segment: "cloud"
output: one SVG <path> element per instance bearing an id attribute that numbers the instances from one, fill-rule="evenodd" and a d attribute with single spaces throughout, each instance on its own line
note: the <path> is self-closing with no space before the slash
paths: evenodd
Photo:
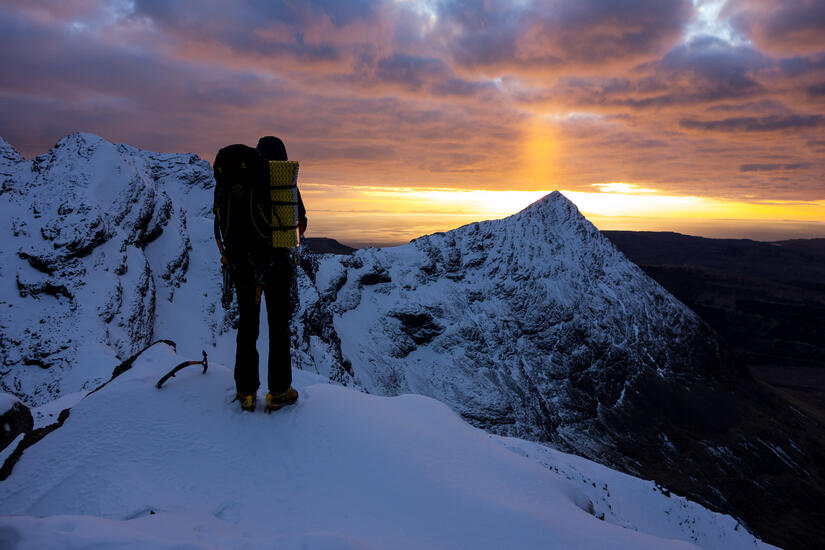
<path id="1" fill-rule="evenodd" d="M 825 70 L 825 54 L 814 54 L 807 56 L 795 56 L 778 60 L 779 66 L 785 75 L 791 77 L 796 77 L 803 76 L 808 74 Z"/>
<path id="2" fill-rule="evenodd" d="M 825 36 L 825 3 L 819 0 L 731 0 L 726 7 L 725 13 L 730 19 L 735 28 L 752 40 L 762 49 L 781 54 L 822 52 L 825 48 L 822 37 Z"/>
<path id="3" fill-rule="evenodd" d="M 69 101 L 86 101 L 96 98 L 120 101 L 122 106 L 141 106 L 152 109 L 172 105 L 177 109 L 187 109 L 193 106 L 213 107 L 244 106 L 255 104 L 268 94 L 279 92 L 277 84 L 266 82 L 250 72 L 223 70 L 208 70 L 140 49 L 110 46 L 66 29 L 57 30 L 19 18 L 5 17 L 0 20 L 0 64 L 9 68 L 3 80 L 2 91 L 7 94 L 30 94 L 63 99 Z"/>
<path id="4" fill-rule="evenodd" d="M 762 71 L 773 67 L 774 62 L 748 46 L 734 45 L 713 37 L 703 36 L 674 48 L 660 59 L 638 66 L 621 77 L 589 77 L 573 76 L 560 78 L 553 87 L 517 91 L 516 98 L 527 103 L 552 103 L 567 105 L 613 109 L 628 108 L 634 110 L 657 109 L 690 105 L 711 105 L 724 100 L 757 98 L 767 92 L 767 88 L 760 80 Z"/>
<path id="5" fill-rule="evenodd" d="M 450 67 L 439 58 L 415 56 L 404 54 L 397 54 L 378 60 L 374 72 L 375 80 L 383 84 L 394 84 L 408 91 L 424 91 L 434 95 L 443 96 L 472 96 L 486 91 L 493 92 L 496 88 L 489 82 L 468 80 L 457 77 Z"/>
<path id="6" fill-rule="evenodd" d="M 808 95 L 815 97 L 825 96 L 825 82 L 822 82 L 815 84 L 808 87 L 807 90 Z"/>
<path id="7" fill-rule="evenodd" d="M 716 104 L 707 107 L 705 111 L 712 112 L 735 112 L 758 113 L 766 113 L 791 112 L 781 101 L 773 99 L 761 99 L 754 101 L 735 102 Z"/>
<path id="8" fill-rule="evenodd" d="M 52 21 L 58 21 L 67 23 L 80 20 L 98 20 L 109 17 L 117 10 L 114 6 L 107 6 L 96 0 L 66 0 L 59 2 L 53 2 L 49 0 L 30 0 L 26 2 L 18 2 L 14 0 L 0 0 L 0 9 L 6 12 L 24 13 L 29 17 L 41 22 Z"/>
<path id="9" fill-rule="evenodd" d="M 282 69 L 309 68 L 313 65 L 337 65 L 347 69 L 355 59 L 375 57 L 384 48 L 384 40 L 375 31 L 386 26 L 382 18 L 384 4 L 378 1 L 360 0 L 341 2 L 330 0 L 311 0 L 296 2 L 286 0 L 233 2 L 183 0 L 174 2 L 158 0 L 135 0 L 129 19 L 148 21 L 152 27 L 163 30 L 162 36 L 172 43 L 179 54 L 185 57 L 235 66 L 239 63 L 268 66 L 275 70 Z"/>
<path id="10" fill-rule="evenodd" d="M 742 164 L 739 168 L 740 172 L 759 172 L 783 170 L 794 170 L 805 169 L 811 167 L 811 163 L 791 163 L 787 164 L 767 163 L 757 163 L 755 164 Z"/>
<path id="11" fill-rule="evenodd" d="M 342 26 L 360 20 L 373 18 L 381 2 L 374 0 L 349 0 L 345 2 L 334 0 L 306 0 L 302 2 L 294 2 L 287 0 L 269 0 L 265 2 L 242 2 L 229 4 L 213 0 L 200 1 L 186 0 L 175 2 L 168 2 L 164 0 L 133 0 L 133 15 L 140 17 L 149 17 L 158 24 L 163 24 L 176 28 L 196 28 L 199 21 L 215 22 L 220 17 L 231 26 L 244 26 L 249 30 L 265 27 L 273 22 L 279 22 L 291 25 L 307 25 L 311 19 L 328 18 L 335 26 Z"/>
<path id="12" fill-rule="evenodd" d="M 661 79 L 666 80 L 678 79 L 683 85 L 691 85 L 700 90 L 695 94 L 707 100 L 748 95 L 759 92 L 762 88 L 754 75 L 772 64 L 771 60 L 749 46 L 734 45 L 717 38 L 706 36 L 701 36 L 688 43 L 679 46 L 668 52 L 654 68 Z"/>
<path id="13" fill-rule="evenodd" d="M 693 119 L 683 119 L 678 122 L 682 128 L 726 132 L 765 132 L 791 130 L 816 129 L 825 121 L 825 116 L 818 114 L 812 115 L 790 115 L 786 116 L 774 115 L 762 117 L 735 117 L 717 120 L 710 120 L 706 121 Z"/>
<path id="14" fill-rule="evenodd" d="M 654 0 L 631 0 L 624 2 L 605 0 L 563 0 L 558 2 L 529 4 L 509 1 L 479 2 L 453 1 L 440 4 L 439 15 L 441 24 L 435 34 L 450 35 L 449 50 L 456 65 L 470 70 L 516 74 L 564 70 L 567 65 L 581 65 L 601 66 L 619 61 L 626 64 L 652 58 L 664 52 L 677 41 L 685 24 L 692 14 L 691 2 L 684 0 L 665 2 Z"/>

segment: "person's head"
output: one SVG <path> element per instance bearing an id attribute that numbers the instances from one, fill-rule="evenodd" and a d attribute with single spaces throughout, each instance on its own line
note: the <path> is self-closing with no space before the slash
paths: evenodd
<path id="1" fill-rule="evenodd" d="M 257 145 L 257 150 L 262 157 L 266 160 L 288 160 L 288 159 L 285 147 L 281 139 L 273 136 L 267 136 L 260 138 L 260 139 Z"/>

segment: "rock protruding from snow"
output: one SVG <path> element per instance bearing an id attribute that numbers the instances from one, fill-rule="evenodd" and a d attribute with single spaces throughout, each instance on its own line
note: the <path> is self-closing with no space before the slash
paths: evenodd
<path id="1" fill-rule="evenodd" d="M 0 450 L 4 449 L 19 435 L 33 429 L 33 418 L 29 409 L 13 395 L 0 392 Z"/>

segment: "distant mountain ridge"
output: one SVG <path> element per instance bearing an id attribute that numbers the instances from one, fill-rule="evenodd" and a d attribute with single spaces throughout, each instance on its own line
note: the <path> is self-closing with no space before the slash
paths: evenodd
<path id="1" fill-rule="evenodd" d="M 825 238 L 813 239 L 799 239 L 771 242 L 764 242 L 745 239 L 715 239 L 692 236 L 669 232 L 627 231 L 602 231 L 606 236 L 637 264 L 648 265 L 676 265 L 700 267 L 745 275 L 807 288 L 825 289 Z"/>
<path id="2" fill-rule="evenodd" d="M 605 231 L 605 235 L 634 262 L 700 315 L 727 340 L 744 362 L 751 366 L 820 368 L 825 382 L 825 286 L 825 239 L 802 239 L 774 242 L 693 237 L 674 233 Z"/>
<path id="3" fill-rule="evenodd" d="M 815 503 L 825 496 L 822 479 L 822 447 L 806 433 L 811 421 L 765 392 L 736 365 L 709 327 L 615 248 L 557 191 L 510 218 L 471 224 L 452 231 L 425 236 L 401 247 L 359 250 L 350 255 L 319 255 L 305 249 L 298 254 L 297 300 L 292 333 L 294 366 L 383 396 L 414 392 L 440 399 L 473 424 L 499 434 L 537 439 L 660 482 L 678 493 L 741 518 L 768 541 L 799 548 L 812 536 L 824 535 Z M 114 365 L 153 338 L 171 338 L 194 354 L 206 347 L 216 363 L 233 364 L 235 311 L 220 310 L 220 275 L 209 210 L 213 183 L 209 165 L 193 155 L 165 155 L 112 144 L 90 134 L 73 134 L 36 160 L 25 161 L 11 153 L 1 156 L 0 230 L 10 246 L 0 249 L 0 349 L 7 358 L 0 380 L 3 389 L 36 403 L 89 388 L 109 375 Z"/>
<path id="4" fill-rule="evenodd" d="M 349 255 L 355 252 L 356 249 L 343 244 L 332 238 L 307 237 L 306 240 L 306 245 L 311 252 L 318 254 L 323 254 L 327 253 L 334 254 L 342 254 Z"/>

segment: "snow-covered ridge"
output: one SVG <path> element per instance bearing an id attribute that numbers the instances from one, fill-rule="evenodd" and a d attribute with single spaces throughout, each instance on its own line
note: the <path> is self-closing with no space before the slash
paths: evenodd
<path id="1" fill-rule="evenodd" d="M 294 382 L 302 396 L 298 404 L 268 416 L 260 408 L 252 415 L 232 406 L 232 370 L 213 363 L 204 375 L 198 367 L 182 371 L 159 391 L 153 384 L 173 365 L 185 359 L 161 344 L 140 356 L 131 369 L 75 405 L 63 426 L 26 451 L 10 477 L 0 484 L 0 515 L 0 532 L 0 547 L 39 548 L 93 545 L 124 548 L 272 548 L 530 548 L 657 549 L 696 548 L 685 540 L 709 549 L 769 548 L 739 528 L 733 518 L 712 513 L 680 498 L 666 496 L 653 485 L 533 443 L 491 436 L 469 426 L 442 404 L 422 396 L 378 397 L 323 383 L 323 378 L 299 371 Z"/>

